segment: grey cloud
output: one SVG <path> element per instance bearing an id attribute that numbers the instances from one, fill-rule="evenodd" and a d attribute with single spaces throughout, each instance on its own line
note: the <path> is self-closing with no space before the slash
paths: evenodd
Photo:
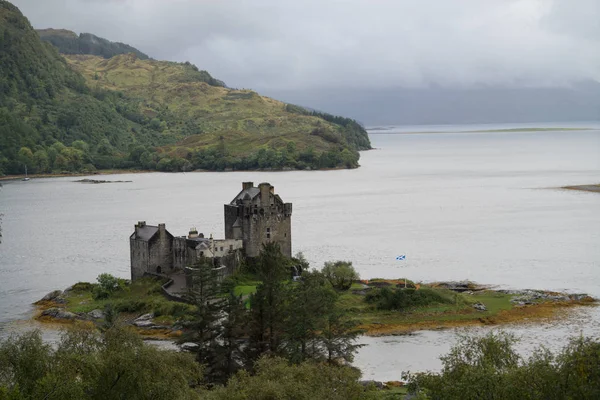
<path id="1" fill-rule="evenodd" d="M 547 87 L 568 86 L 580 81 L 591 80 L 600 81 L 600 12 L 597 0 L 578 0 L 575 8 L 572 0 L 411 0 L 305 0 L 298 2 L 275 0 L 238 0 L 234 1 L 186 0 L 162 1 L 156 0 L 15 0 L 36 27 L 53 27 L 93 33 L 111 40 L 128 43 L 158 59 L 193 62 L 234 87 L 250 87 L 260 90 L 292 90 L 328 87 L 373 89 L 387 87 L 428 87 L 465 88 L 494 86 L 515 87 Z"/>

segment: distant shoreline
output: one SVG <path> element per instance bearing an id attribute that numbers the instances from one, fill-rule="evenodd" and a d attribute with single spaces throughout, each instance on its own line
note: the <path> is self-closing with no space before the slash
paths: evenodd
<path id="1" fill-rule="evenodd" d="M 32 179 L 52 178 L 69 177 L 91 176 L 94 175 L 106 175 L 129 174 L 135 174 L 155 172 L 159 172 L 160 171 L 140 170 L 102 170 L 98 171 L 84 173 L 80 173 L 54 174 L 51 173 L 47 174 L 29 174 L 28 177 Z M 5 181 L 20 180 L 26 177 L 23 175 L 7 175 L 5 176 L 0 176 L 0 181 Z"/>
<path id="2" fill-rule="evenodd" d="M 381 128 L 366 129 L 369 134 L 428 134 L 451 133 L 486 133 L 519 132 L 535 132 L 558 131 L 579 131 L 594 130 L 594 128 L 559 128 L 518 128 L 500 129 L 478 130 L 447 131 L 413 131 L 399 132 L 395 131 L 390 133 L 391 129 Z"/>
<path id="3" fill-rule="evenodd" d="M 560 187 L 563 189 L 574 190 L 592 192 L 596 193 L 600 193 L 600 184 L 591 184 L 587 185 L 568 186 Z"/>

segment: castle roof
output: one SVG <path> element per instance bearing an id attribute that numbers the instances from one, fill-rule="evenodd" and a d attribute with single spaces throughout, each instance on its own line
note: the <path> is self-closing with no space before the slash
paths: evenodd
<path id="1" fill-rule="evenodd" d="M 150 241 L 158 232 L 160 227 L 156 226 L 144 225 L 144 226 L 136 228 L 136 230 L 133 234 L 132 237 L 133 239 L 137 239 L 145 241 Z"/>
<path id="2" fill-rule="evenodd" d="M 243 200 L 248 197 L 249 200 L 252 200 L 260 194 L 260 189 L 257 187 L 251 187 L 241 191 L 231 202 L 230 204 L 235 205 L 238 200 Z"/>

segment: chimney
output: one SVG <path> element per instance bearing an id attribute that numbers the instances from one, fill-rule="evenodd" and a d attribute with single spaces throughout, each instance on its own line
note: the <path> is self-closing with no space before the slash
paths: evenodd
<path id="1" fill-rule="evenodd" d="M 164 223 L 160 223 L 158 224 L 159 232 L 161 236 L 165 234 L 166 230 L 166 225 Z"/>
<path id="2" fill-rule="evenodd" d="M 196 228 L 191 228 L 189 232 L 188 238 L 191 239 L 198 238 L 199 236 L 198 232 Z"/>
<path id="3" fill-rule="evenodd" d="M 137 225 L 139 228 L 143 228 L 146 224 L 146 222 L 144 221 L 139 221 Z"/>
<path id="4" fill-rule="evenodd" d="M 270 186 L 270 193 L 273 194 L 274 194 L 274 186 Z"/>
<path id="5" fill-rule="evenodd" d="M 250 188 L 254 187 L 254 186 L 253 182 L 243 182 L 242 185 L 242 190 L 246 190 Z"/>
<path id="6" fill-rule="evenodd" d="M 261 183 L 259 184 L 260 194 L 260 201 L 263 207 L 264 206 L 268 206 L 270 203 L 270 191 L 271 185 L 268 183 Z"/>

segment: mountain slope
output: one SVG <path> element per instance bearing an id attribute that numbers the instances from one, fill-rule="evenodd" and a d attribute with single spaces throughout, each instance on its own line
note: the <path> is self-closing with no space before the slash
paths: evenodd
<path id="1" fill-rule="evenodd" d="M 110 58 L 116 55 L 132 53 L 141 59 L 148 59 L 149 56 L 135 48 L 126 44 L 118 42 L 112 42 L 89 33 L 82 33 L 78 36 L 72 31 L 60 29 L 41 29 L 36 31 L 42 40 L 46 41 L 57 47 L 60 53 L 67 54 L 88 54 L 100 56 L 104 58 Z"/>
<path id="2" fill-rule="evenodd" d="M 166 122 L 166 129 L 185 134 L 204 134 L 202 138 L 189 138 L 184 144 L 194 143 L 194 139 L 206 142 L 211 139 L 210 133 L 224 135 L 228 140 L 247 142 L 249 136 L 254 136 L 259 146 L 281 141 L 301 138 L 299 145 L 303 147 L 314 146 L 324 151 L 333 144 L 343 145 L 347 143 L 358 149 L 370 148 L 367 136 L 352 137 L 351 120 L 332 117 L 327 121 L 324 116 L 262 96 L 250 90 L 235 90 L 210 84 L 212 79 L 205 71 L 198 71 L 194 65 L 150 60 L 140 60 L 131 55 L 121 55 L 108 60 L 93 56 L 66 56 L 69 63 L 86 78 L 90 86 L 115 91 L 121 91 L 131 98 L 137 100 L 141 113 L 152 117 L 160 116 L 161 122 Z M 232 144 L 232 148 L 242 154 L 249 147 Z M 193 125 L 181 128 L 185 121 L 193 121 Z M 353 128 L 360 129 L 357 124 Z"/>
<path id="3" fill-rule="evenodd" d="M 48 43 L 42 41 L 16 7 L 4 0 L 0 0 L 0 173 L 20 173 L 26 165 L 32 172 L 71 171 L 98 168 L 125 168 L 132 167 L 173 171 L 201 168 L 211 170 L 273 168 L 311 168 L 356 167 L 358 163 L 358 150 L 370 148 L 368 137 L 363 128 L 353 120 L 316 113 L 261 96 L 252 91 L 230 89 L 209 74 L 188 63 L 178 63 L 141 59 L 135 54 L 118 55 L 108 59 L 91 55 L 67 55 L 68 62 Z"/>
<path id="4" fill-rule="evenodd" d="M 114 161 L 123 158 L 130 144 L 140 142 L 151 144 L 163 144 L 167 142 L 161 138 L 159 133 L 142 127 L 117 111 L 118 106 L 124 105 L 123 100 L 111 94 L 104 96 L 101 92 L 91 93 L 82 76 L 71 69 L 66 62 L 51 45 L 43 42 L 17 8 L 7 1 L 0 0 L 0 122 L 0 173 L 21 173 L 26 165 L 33 172 L 48 172 L 52 170 L 80 170 L 87 164 L 106 167 L 103 163 L 108 156 L 110 166 L 117 166 Z M 75 141 L 79 148 L 70 147 Z"/>

